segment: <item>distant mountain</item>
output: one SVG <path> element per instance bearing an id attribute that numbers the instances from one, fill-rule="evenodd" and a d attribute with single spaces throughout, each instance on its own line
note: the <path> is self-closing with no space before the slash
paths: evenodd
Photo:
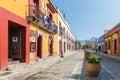
<path id="1" fill-rule="evenodd" d="M 86 40 L 80 40 L 81 44 L 82 47 L 86 42 Z"/>
<path id="2" fill-rule="evenodd" d="M 94 37 L 90 38 L 90 40 L 81 40 L 80 40 L 82 47 L 85 43 L 86 45 L 86 41 L 88 42 L 92 42 L 97 40 L 97 37 Z"/>
<path id="3" fill-rule="evenodd" d="M 89 40 L 91 41 L 95 41 L 99 38 L 96 37 L 93 37 Z"/>

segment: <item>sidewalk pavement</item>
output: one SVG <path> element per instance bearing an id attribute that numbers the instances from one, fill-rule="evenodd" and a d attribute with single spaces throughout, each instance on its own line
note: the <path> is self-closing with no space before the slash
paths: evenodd
<path id="1" fill-rule="evenodd" d="M 109 54 L 108 54 L 101 52 L 97 52 L 97 54 L 110 59 L 120 62 L 120 56 Z M 95 53 L 96 53 L 96 51 L 90 50 L 89 49 L 90 52 Z"/>
<path id="2" fill-rule="evenodd" d="M 77 52 L 78 51 L 73 51 L 75 52 L 72 52 L 64 54 L 64 58 L 60 58 L 60 56 L 51 56 L 45 59 L 42 59 L 37 62 L 36 62 L 29 64 L 21 63 L 17 64 L 9 65 L 9 70 L 7 71 L 0 71 L 0 80 L 23 80 L 29 76 L 39 72 L 39 71 L 43 70 L 56 63 L 59 62 L 65 58 Z"/>
<path id="3" fill-rule="evenodd" d="M 97 53 L 97 54 L 110 59 L 115 60 L 120 62 L 120 56 L 108 54 L 100 52 Z"/>

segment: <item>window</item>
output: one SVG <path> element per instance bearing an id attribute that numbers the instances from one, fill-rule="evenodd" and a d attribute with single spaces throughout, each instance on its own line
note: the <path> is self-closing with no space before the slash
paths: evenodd
<path id="1" fill-rule="evenodd" d="M 47 7 L 45 3 L 43 1 L 42 5 L 43 9 L 47 10 Z"/>
<path id="2" fill-rule="evenodd" d="M 49 16 L 52 21 L 52 14 L 50 13 L 49 12 Z"/>

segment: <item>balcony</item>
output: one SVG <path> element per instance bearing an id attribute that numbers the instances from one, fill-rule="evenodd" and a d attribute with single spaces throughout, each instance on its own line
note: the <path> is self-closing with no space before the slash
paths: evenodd
<path id="1" fill-rule="evenodd" d="M 49 16 L 47 16 L 47 15 L 42 13 L 39 8 L 33 5 L 28 5 L 30 6 L 26 6 L 28 7 L 28 12 L 27 10 L 28 14 L 27 12 L 26 17 L 27 21 L 32 23 L 38 26 L 42 29 L 52 34 L 56 34 L 57 32 L 57 27 L 54 22 L 55 21 L 50 20 Z"/>

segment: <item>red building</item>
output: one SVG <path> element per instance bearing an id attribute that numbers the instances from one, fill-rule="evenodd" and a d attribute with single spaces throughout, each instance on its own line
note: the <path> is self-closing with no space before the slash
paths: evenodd
<path id="1" fill-rule="evenodd" d="M 30 32 L 29 26 L 26 20 L 18 16 L 13 13 L 12 13 L 5 9 L 0 7 L 0 15 L 1 13 L 0 18 L 0 70 L 3 70 L 7 68 L 8 67 L 8 63 L 10 59 L 15 60 L 19 60 L 20 62 L 24 62 L 28 64 L 29 62 L 29 36 L 30 38 L 29 30 Z"/>

